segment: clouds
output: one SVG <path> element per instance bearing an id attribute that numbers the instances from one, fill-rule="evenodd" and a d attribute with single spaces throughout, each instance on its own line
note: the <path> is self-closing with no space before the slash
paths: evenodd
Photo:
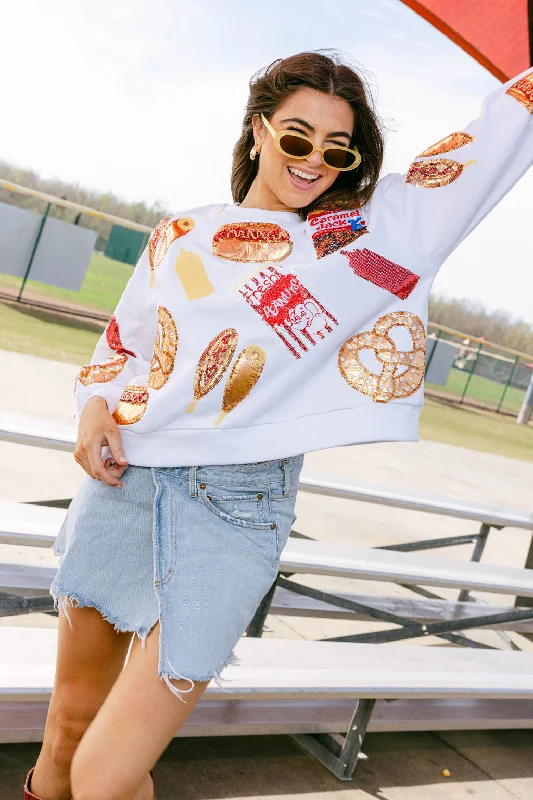
<path id="1" fill-rule="evenodd" d="M 115 192 L 129 199 L 160 200 L 175 210 L 230 199 L 231 150 L 239 134 L 250 74 L 273 60 L 302 50 L 334 47 L 345 51 L 366 68 L 381 115 L 392 121 L 387 138 L 387 170 L 404 171 L 415 153 L 476 116 L 482 99 L 498 82 L 443 36 L 397 0 L 356 0 L 333 15 L 319 0 L 271 0 L 267 7 L 238 0 L 222 3 L 206 0 L 186 5 L 175 0 L 92 0 L 91 4 L 69 0 L 19 0 L 2 7 L 4 36 L 0 56 L 4 124 L 0 132 L 0 157 L 52 176 Z M 530 208 L 532 181 L 529 176 L 450 259 L 437 279 L 436 287 L 443 292 L 468 296 L 492 307 L 503 306 L 533 321 L 530 269 L 525 264 L 527 246 L 521 209 Z M 499 277 L 498 260 L 506 259 L 506 282 Z"/>

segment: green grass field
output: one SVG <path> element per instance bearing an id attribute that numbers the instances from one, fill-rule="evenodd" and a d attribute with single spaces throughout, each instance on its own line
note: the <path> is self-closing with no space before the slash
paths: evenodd
<path id="1" fill-rule="evenodd" d="M 29 307 L 0 303 L 0 348 L 80 365 L 89 361 L 105 324 L 77 320 L 43 310 L 36 310 Z M 421 417 L 420 434 L 422 438 L 533 461 L 533 426 L 518 426 L 513 418 L 482 411 L 465 406 L 453 406 L 427 398 Z M 95 252 L 80 293 L 70 292 L 31 281 L 27 283 L 28 292 L 47 298 L 76 304 L 110 314 L 114 310 L 133 268 L 107 258 Z M 468 396 L 487 404 L 497 405 L 502 389 L 501 385 L 474 375 L 470 383 Z M 461 396 L 467 375 L 458 370 L 452 370 L 447 387 L 427 386 L 438 391 Z M 520 407 L 524 393 L 510 388 L 507 393 L 504 408 L 517 411 Z M 21 280 L 0 274 L 0 285 L 18 288 Z"/>
<path id="2" fill-rule="evenodd" d="M 504 389 L 503 385 L 474 374 L 470 381 L 465 399 L 469 399 L 497 408 Z M 459 369 L 452 369 L 445 387 L 430 384 L 426 384 L 428 389 L 432 389 L 439 392 L 461 397 L 469 374 Z M 519 411 L 526 391 L 510 387 L 506 391 L 502 408 L 515 413 Z"/>
<path id="3" fill-rule="evenodd" d="M 83 284 L 79 292 L 64 290 L 35 281 L 30 280 L 26 282 L 25 291 L 34 295 L 39 295 L 47 299 L 72 303 L 88 308 L 111 313 L 116 306 L 126 284 L 133 271 L 133 267 L 107 258 L 102 254 L 95 251 L 86 274 Z M 19 289 L 22 279 L 0 274 L 0 287 L 6 287 L 12 289 Z"/>

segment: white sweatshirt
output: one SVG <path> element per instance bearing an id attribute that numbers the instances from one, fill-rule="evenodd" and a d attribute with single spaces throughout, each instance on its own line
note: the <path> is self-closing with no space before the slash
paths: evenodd
<path id="1" fill-rule="evenodd" d="M 479 119 L 428 148 L 415 159 L 406 174 L 389 174 L 379 182 L 366 208 L 312 213 L 305 222 L 295 213 L 263 210 L 222 203 L 187 210 L 161 221 L 155 229 L 88 364 L 76 379 L 77 419 L 89 397 L 102 396 L 119 425 L 128 463 L 144 466 L 182 466 L 257 462 L 340 445 L 381 441 L 416 441 L 422 404 L 428 296 L 434 277 L 447 257 L 533 164 L 533 71 L 529 69 L 488 96 Z"/>

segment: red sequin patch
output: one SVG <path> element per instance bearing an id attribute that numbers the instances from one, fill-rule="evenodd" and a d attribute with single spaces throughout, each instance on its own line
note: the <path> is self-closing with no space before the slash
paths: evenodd
<path id="1" fill-rule="evenodd" d="M 353 242 L 361 236 L 368 232 L 365 221 L 358 210 L 354 210 L 328 211 L 320 211 L 310 212 L 307 217 L 307 221 L 310 228 L 312 240 L 318 259 L 331 254 Z"/>
<path id="2" fill-rule="evenodd" d="M 276 333 L 295 357 L 300 359 L 300 354 L 306 352 L 322 340 L 333 330 L 333 326 L 338 324 L 334 316 L 329 313 L 299 280 L 294 274 L 281 274 L 274 266 L 269 266 L 249 278 L 238 290 L 247 302 Z"/>
<path id="3" fill-rule="evenodd" d="M 349 265 L 356 275 L 369 281 L 379 287 L 392 293 L 401 299 L 406 299 L 414 289 L 419 280 L 419 276 L 405 268 L 368 249 L 365 248 L 358 250 L 340 252 L 348 258 Z"/>
<path id="4" fill-rule="evenodd" d="M 114 350 L 115 352 L 136 357 L 135 353 L 124 348 L 121 340 L 118 323 L 115 316 L 113 314 L 106 328 L 106 339 L 110 349 Z"/>

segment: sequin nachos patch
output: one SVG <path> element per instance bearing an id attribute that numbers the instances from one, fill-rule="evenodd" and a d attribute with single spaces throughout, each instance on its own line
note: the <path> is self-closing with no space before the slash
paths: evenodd
<path id="1" fill-rule="evenodd" d="M 220 381 L 230 364 L 236 349 L 238 340 L 238 332 L 231 327 L 220 332 L 207 346 L 200 357 L 195 373 L 193 384 L 193 392 L 194 400 L 189 404 L 187 411 L 192 412 L 199 400 L 209 393 Z"/>
<path id="2" fill-rule="evenodd" d="M 292 251 L 293 245 L 288 232 L 275 223 L 261 222 L 242 222 L 225 224 L 219 228 L 213 236 L 212 245 L 213 254 L 222 259 L 238 262 L 257 263 L 281 261 L 288 257 Z"/>
<path id="3" fill-rule="evenodd" d="M 298 358 L 320 342 L 338 324 L 335 318 L 309 291 L 294 274 L 283 274 L 273 266 L 269 266 L 248 277 L 237 289 L 246 301 L 276 333 L 294 356 Z"/>
<path id="4" fill-rule="evenodd" d="M 266 361 L 266 352 L 257 345 L 250 345 L 239 353 L 224 387 L 222 411 L 214 424 L 218 425 L 223 421 L 224 417 L 246 398 L 260 378 Z"/>
<path id="5" fill-rule="evenodd" d="M 474 137 L 464 132 L 454 132 L 440 140 L 422 152 L 417 158 L 437 156 L 460 148 L 474 141 Z"/>
<path id="6" fill-rule="evenodd" d="M 424 376 L 426 339 L 424 326 L 422 320 L 411 312 L 393 312 L 379 318 L 371 331 L 365 331 L 349 339 L 341 348 L 338 355 L 338 366 L 342 376 L 352 388 L 370 397 L 374 402 L 385 403 L 410 396 L 421 386 Z M 407 327 L 414 345 L 411 350 L 405 351 L 398 349 L 394 341 L 389 335 L 391 329 L 397 326 Z M 371 350 L 382 365 L 381 375 L 375 374 L 362 363 L 360 356 L 363 350 Z"/>
<path id="7" fill-rule="evenodd" d="M 189 218 L 181 218 L 171 221 L 172 217 L 165 217 L 155 228 L 150 237 L 148 244 L 148 257 L 150 269 L 150 287 L 154 287 L 155 277 L 155 271 L 163 259 L 171 244 L 177 239 L 183 236 L 193 229 L 195 225 L 194 221 Z"/>
<path id="8" fill-rule="evenodd" d="M 368 232 L 365 221 L 359 211 L 355 210 L 325 211 L 316 211 L 308 214 L 307 219 L 314 247 L 318 258 L 324 257 L 353 242 L 362 235 Z"/>
<path id="9" fill-rule="evenodd" d="M 439 158 L 422 161 L 416 161 L 411 164 L 406 177 L 406 182 L 418 187 L 427 188 L 436 188 L 445 186 L 456 180 L 462 173 L 465 167 L 475 164 L 475 159 L 468 161 L 464 164 L 450 159 Z"/>
<path id="10" fill-rule="evenodd" d="M 148 390 L 145 386 L 130 384 L 124 388 L 117 407 L 112 415 L 118 425 L 124 425 L 133 424 L 139 421 L 145 413 L 147 407 L 149 396 Z"/>
<path id="11" fill-rule="evenodd" d="M 419 276 L 407 269 L 368 249 L 364 248 L 350 251 L 340 251 L 343 255 L 347 257 L 349 265 L 356 275 L 395 295 L 401 299 L 406 299 L 411 293 L 419 281 Z"/>
<path id="12" fill-rule="evenodd" d="M 178 335 L 175 323 L 173 318 L 169 311 L 163 306 L 159 306 L 158 311 L 158 330 L 154 347 L 153 355 L 151 361 L 148 382 L 148 386 L 157 390 L 163 387 L 168 380 L 173 369 L 178 345 Z"/>
<path id="13" fill-rule="evenodd" d="M 533 114 L 533 72 L 516 82 L 505 92 L 510 95 L 524 106 L 528 110 L 530 114 Z"/>

